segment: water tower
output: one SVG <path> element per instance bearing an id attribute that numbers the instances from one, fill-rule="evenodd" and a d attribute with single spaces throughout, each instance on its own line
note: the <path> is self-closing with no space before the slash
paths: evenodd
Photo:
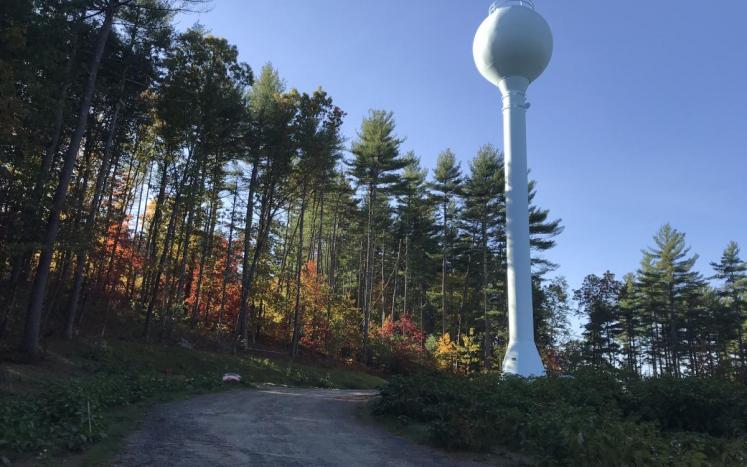
<path id="1" fill-rule="evenodd" d="M 553 40 L 550 28 L 544 18 L 536 12 L 532 0 L 505 0 L 492 5 L 488 16 L 479 27 L 474 40 L 473 49 L 474 60 L 480 73 L 501 91 L 503 106 L 503 123 L 506 185 L 507 277 L 509 332 L 509 342 L 503 365 L 503 372 L 527 377 L 544 375 L 544 368 L 534 340 L 529 228 L 528 180 L 526 134 L 526 111 L 529 107 L 525 94 L 530 83 L 540 76 L 549 63 L 553 48 Z"/>

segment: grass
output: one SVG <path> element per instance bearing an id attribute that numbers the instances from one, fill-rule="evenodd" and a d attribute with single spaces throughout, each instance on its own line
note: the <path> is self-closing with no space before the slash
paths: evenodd
<path id="1" fill-rule="evenodd" d="M 380 387 L 386 382 L 379 377 L 349 368 L 328 364 L 323 366 L 294 362 L 283 356 L 232 355 L 168 346 L 121 341 L 84 340 L 74 343 L 61 341 L 51 343 L 43 360 L 36 364 L 0 363 L 0 465 L 3 456 L 16 462 L 49 465 L 103 465 L 120 449 L 125 436 L 135 428 L 152 404 L 232 387 L 221 383 L 221 376 L 228 371 L 242 375 L 242 387 L 250 388 L 255 384 L 267 383 L 286 386 L 367 389 Z"/>
<path id="2" fill-rule="evenodd" d="M 126 407 L 112 410 L 106 415 L 110 422 L 107 432 L 107 436 L 81 453 L 60 453 L 55 456 L 41 456 L 37 459 L 43 464 L 50 466 L 91 467 L 107 465 L 116 454 L 121 451 L 125 444 L 126 436 L 140 426 L 154 402 L 134 404 Z"/>

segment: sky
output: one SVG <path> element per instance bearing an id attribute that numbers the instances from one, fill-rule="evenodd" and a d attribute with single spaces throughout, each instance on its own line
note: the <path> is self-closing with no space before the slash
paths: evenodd
<path id="1" fill-rule="evenodd" d="M 747 0 L 661 0 L 657 1 L 535 0 L 536 7 L 554 30 L 554 54 L 547 71 L 529 88 L 528 137 L 529 166 L 538 188 L 536 203 L 561 219 L 566 230 L 557 238 L 557 246 L 544 256 L 560 265 L 555 274 L 565 276 L 576 289 L 587 274 L 603 274 L 607 269 L 620 276 L 637 269 L 644 248 L 653 244 L 652 237 L 664 222 L 687 234 L 688 243 L 701 257 L 696 266 L 706 275 L 729 241 L 738 241 L 747 257 L 747 141 Z M 503 147 L 499 92 L 480 76 L 472 61 L 472 42 L 476 29 L 487 14 L 491 1 L 479 0 L 214 0 L 209 11 L 177 17 L 182 30 L 198 22 L 240 48 L 240 59 L 257 71 L 270 61 L 290 86 L 309 93 L 321 85 L 347 114 L 344 132 L 350 143 L 369 109 L 393 110 L 404 151 L 414 150 L 425 167 L 434 168 L 438 153 L 451 147 L 465 171 L 480 146 L 487 143 Z"/>

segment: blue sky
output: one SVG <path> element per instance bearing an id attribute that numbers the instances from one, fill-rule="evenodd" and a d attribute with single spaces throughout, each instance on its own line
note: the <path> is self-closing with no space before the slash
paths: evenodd
<path id="1" fill-rule="evenodd" d="M 529 166 L 538 185 L 537 203 L 562 219 L 566 230 L 547 257 L 561 265 L 558 273 L 567 277 L 572 288 L 578 286 L 586 274 L 610 270 L 620 275 L 638 268 L 642 250 L 665 221 L 685 232 L 694 252 L 700 253 L 699 268 L 707 274 L 729 240 L 740 242 L 747 257 L 747 26 L 747 0 L 665 0 L 648 2 L 584 0 L 535 0 L 538 9 L 549 22 L 555 37 L 555 52 L 549 68 L 529 89 L 530 110 L 528 116 Z M 291 86 L 308 92 L 321 85 L 348 114 L 344 130 L 350 140 L 370 108 L 394 111 L 400 136 L 407 138 L 403 150 L 415 150 L 427 167 L 433 167 L 439 151 L 450 147 L 465 168 L 482 143 L 503 145 L 498 92 L 478 74 L 471 58 L 472 39 L 491 2 L 482 0 L 214 0 L 211 11 L 178 18 L 181 29 L 198 22 L 238 46 L 243 60 L 257 70 L 269 60 Z"/>

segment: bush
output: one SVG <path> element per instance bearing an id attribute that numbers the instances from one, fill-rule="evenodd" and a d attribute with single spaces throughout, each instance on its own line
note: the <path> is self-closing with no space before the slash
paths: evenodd
<path id="1" fill-rule="evenodd" d="M 422 346 L 424 335 L 408 316 L 403 316 L 395 322 L 388 318 L 381 327 L 377 327 L 375 323 L 371 323 L 370 358 L 369 364 L 373 367 L 394 374 L 412 374 L 423 368 L 428 361 L 428 357 Z"/>
<path id="2" fill-rule="evenodd" d="M 43 450 L 61 448 L 73 451 L 78 451 L 106 436 L 106 423 L 103 415 L 106 409 L 123 406 L 151 399 L 160 394 L 210 390 L 222 386 L 219 376 L 186 377 L 182 376 L 165 377 L 154 373 L 139 374 L 108 374 L 69 383 L 63 388 L 54 389 L 34 397 L 11 397 L 3 399 L 0 404 L 0 451 L 23 453 L 39 452 Z"/>
<path id="3" fill-rule="evenodd" d="M 502 378 L 496 375 L 482 375 L 469 378 L 433 373 L 426 373 L 406 378 L 395 378 L 383 389 L 381 398 L 374 407 L 375 413 L 428 424 L 433 443 L 451 449 L 490 450 L 498 445 L 532 455 L 542 465 L 743 465 L 746 459 L 744 405 L 747 401 L 743 387 L 730 382 L 701 380 L 659 380 L 631 381 L 611 375 L 582 371 L 572 378 L 552 377 L 530 380 L 514 377 Z M 724 410 L 725 404 L 731 404 L 733 411 Z"/>
<path id="4" fill-rule="evenodd" d="M 747 433 L 747 390 L 745 386 L 718 379 L 692 378 L 678 380 L 671 378 L 651 379 L 653 380 L 634 381 L 630 383 L 621 404 L 625 413 L 646 420 L 655 422 L 663 429 L 669 431 L 688 431 L 705 433 L 715 436 L 724 436 L 735 437 Z"/>

